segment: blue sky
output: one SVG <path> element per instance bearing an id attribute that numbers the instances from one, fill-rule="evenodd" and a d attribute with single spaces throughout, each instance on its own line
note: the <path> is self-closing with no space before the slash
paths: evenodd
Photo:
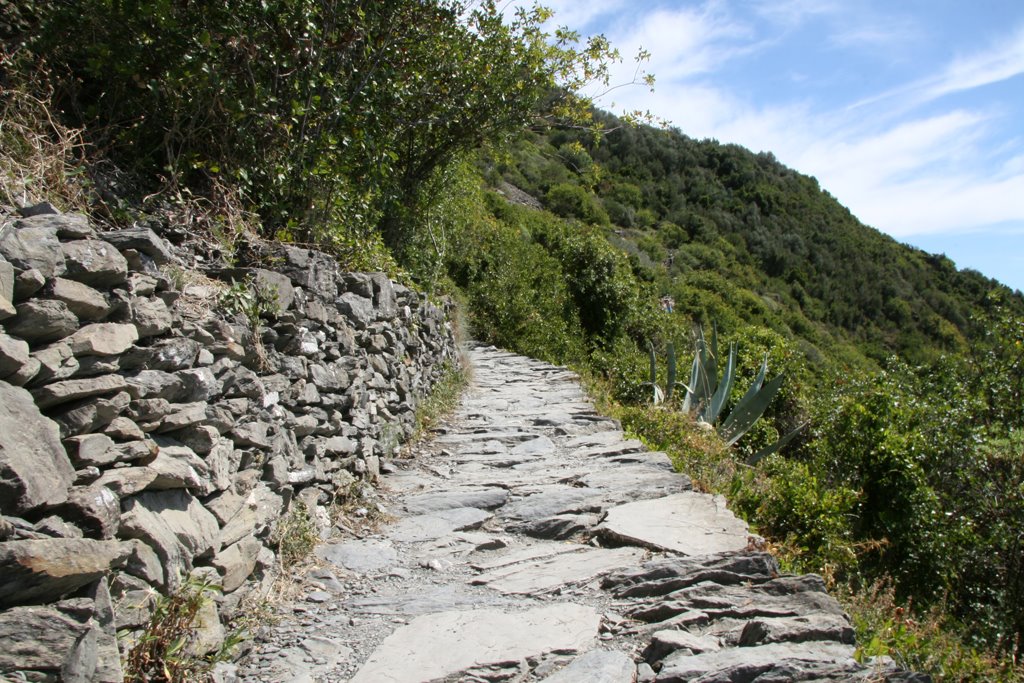
<path id="1" fill-rule="evenodd" d="M 658 78 L 653 94 L 642 87 L 619 88 L 598 103 L 613 112 L 636 108 L 649 109 L 688 135 L 744 145 L 755 151 L 772 151 L 781 162 L 811 176 L 865 223 L 927 251 L 945 253 L 962 268 L 969 267 L 1024 291 L 1024 0 L 674 0 L 661 2 L 632 0 L 550 0 L 541 3 L 556 11 L 554 22 L 589 34 L 604 33 L 625 55 L 619 81 L 631 79 L 634 66 L 628 57 L 641 46 L 653 54 L 646 68 Z"/>

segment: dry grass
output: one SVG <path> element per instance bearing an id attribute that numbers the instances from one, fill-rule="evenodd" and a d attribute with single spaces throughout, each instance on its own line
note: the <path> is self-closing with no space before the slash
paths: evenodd
<path id="1" fill-rule="evenodd" d="M 19 72 L 20 82 L 0 88 L 0 202 L 16 207 L 49 201 L 65 211 L 88 211 L 92 195 L 91 184 L 86 173 L 86 147 L 82 130 L 65 126 L 52 114 L 48 103 L 51 92 L 46 82 L 46 73 L 40 69 L 30 73 Z M 8 51 L 0 51 L 0 68 L 14 70 L 13 57 Z"/>

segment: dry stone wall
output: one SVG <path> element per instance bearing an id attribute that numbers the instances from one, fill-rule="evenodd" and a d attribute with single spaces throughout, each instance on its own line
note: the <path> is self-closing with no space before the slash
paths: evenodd
<path id="1" fill-rule="evenodd" d="M 222 585 L 224 594 L 205 613 L 203 647 L 213 651 L 224 637 L 221 621 L 236 615 L 248 594 L 266 587 L 276 565 L 274 531 L 279 520 L 301 502 L 321 527 L 329 526 L 328 504 L 356 482 L 376 479 L 397 446 L 414 431 L 416 403 L 457 357 L 449 311 L 378 273 L 342 273 L 330 256 L 303 248 L 278 247 L 262 259 L 263 267 L 206 272 L 221 281 L 234 281 L 236 294 L 252 309 L 252 291 L 273 292 L 279 311 L 260 320 L 256 333 L 245 319 L 223 314 L 217 281 L 183 277 L 184 252 L 149 228 L 98 233 L 84 216 L 59 214 L 43 205 L 3 222 L 0 237 L 0 680 L 122 681 L 117 632 L 143 626 L 156 593 L 174 590 L 190 577 Z"/>

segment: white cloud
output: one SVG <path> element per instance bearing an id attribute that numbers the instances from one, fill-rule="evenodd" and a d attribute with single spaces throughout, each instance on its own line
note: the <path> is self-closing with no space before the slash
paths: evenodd
<path id="1" fill-rule="evenodd" d="M 853 104 L 853 109 L 887 100 L 895 100 L 900 110 L 916 107 L 948 95 L 997 83 L 1024 74 L 1024 25 L 1020 25 L 1008 36 L 995 44 L 973 54 L 956 58 L 937 73 L 906 85 L 887 91 Z"/>

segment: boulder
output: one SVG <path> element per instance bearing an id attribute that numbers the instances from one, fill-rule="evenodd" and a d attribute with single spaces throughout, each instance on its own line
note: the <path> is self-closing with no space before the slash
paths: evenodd
<path id="1" fill-rule="evenodd" d="M 367 329 L 375 321 L 376 317 L 372 300 L 358 295 L 353 292 L 345 292 L 336 301 L 337 310 L 343 315 L 358 329 L 362 330 Z"/>
<path id="2" fill-rule="evenodd" d="M 127 279 L 128 265 L 123 255 L 111 243 L 101 240 L 88 239 L 64 243 L 60 245 L 66 265 L 66 277 L 91 286 L 106 288 L 124 283 Z"/>
<path id="3" fill-rule="evenodd" d="M 85 284 L 64 278 L 56 278 L 53 283 L 51 294 L 52 298 L 64 302 L 73 313 L 81 320 L 97 321 L 103 319 L 113 310 L 113 306 L 108 301 L 99 291 Z"/>
<path id="4" fill-rule="evenodd" d="M 134 324 L 106 323 L 96 323 L 84 326 L 69 337 L 66 341 L 70 346 L 75 356 L 109 356 L 122 354 L 130 348 L 140 337 Z"/>
<path id="5" fill-rule="evenodd" d="M 68 455 L 75 467 L 79 469 L 90 466 L 102 467 L 116 462 L 118 453 L 115 449 L 114 441 L 110 437 L 103 434 L 85 434 L 71 437 L 63 441 Z"/>
<path id="6" fill-rule="evenodd" d="M 0 254 L 20 272 L 35 269 L 46 279 L 61 276 L 66 271 L 65 260 L 55 227 L 49 226 L 29 226 L 0 231 Z"/>
<path id="7" fill-rule="evenodd" d="M 253 536 L 248 536 L 225 548 L 214 557 L 211 563 L 220 573 L 221 577 L 220 583 L 224 593 L 229 593 L 240 587 L 255 568 L 257 557 L 262 546 L 261 542 Z"/>
<path id="8" fill-rule="evenodd" d="M 0 379 L 16 373 L 27 365 L 30 360 L 29 345 L 25 341 L 13 338 L 0 331 Z"/>
<path id="9" fill-rule="evenodd" d="M 16 273 L 13 265 L 0 256 L 0 299 L 10 302 L 14 302 L 14 288 Z"/>
<path id="10" fill-rule="evenodd" d="M 57 342 L 32 353 L 32 357 L 39 362 L 39 369 L 32 379 L 30 384 L 37 385 L 67 379 L 73 376 L 80 368 L 80 364 L 73 354 L 69 344 L 62 342 Z"/>
<path id="11" fill-rule="evenodd" d="M 60 507 L 59 511 L 63 518 L 72 522 L 92 536 L 104 539 L 112 539 L 118 531 L 121 511 L 118 497 L 106 486 L 87 486 L 85 487 L 75 487 L 70 490 L 67 502 Z"/>
<path id="12" fill-rule="evenodd" d="M 128 554 L 118 541 L 77 538 L 53 538 L 49 539 L 23 540 L 0 543 L 0 607 L 54 601 L 100 578 L 112 569 L 121 565 Z"/>
<path id="13" fill-rule="evenodd" d="M 123 539 L 140 539 L 152 547 L 165 567 L 167 583 L 170 587 L 176 585 L 178 578 L 192 568 L 194 557 L 213 553 L 220 547 L 217 538 L 219 529 L 216 519 L 201 505 L 197 499 L 185 490 L 178 490 L 146 492 L 123 501 L 123 511 L 119 536 Z"/>
<path id="14" fill-rule="evenodd" d="M 21 302 L 33 296 L 43 288 L 47 280 L 39 270 L 33 268 L 28 270 L 23 271 L 16 276 L 14 290 L 14 302 Z"/>
<path id="15" fill-rule="evenodd" d="M 137 228 L 105 232 L 102 238 L 107 242 L 112 244 L 120 250 L 133 249 L 150 257 L 157 266 L 164 265 L 175 260 L 171 246 L 150 229 L 146 228 Z"/>
<path id="16" fill-rule="evenodd" d="M 139 336 L 143 338 L 155 336 L 162 334 L 170 329 L 172 322 L 171 314 L 166 304 L 160 298 L 134 297 L 130 304 L 132 320 L 138 331 Z"/>
<path id="17" fill-rule="evenodd" d="M 58 211 L 48 202 L 44 202 L 20 209 L 19 212 L 23 218 L 15 222 L 15 227 L 22 230 L 32 228 L 39 230 L 53 230 L 59 239 L 70 240 L 84 239 L 95 235 L 95 231 L 90 224 L 87 216 L 80 214 L 62 214 Z"/>
<path id="18" fill-rule="evenodd" d="M 47 409 L 57 405 L 90 397 L 111 394 L 124 389 L 127 385 L 124 377 L 117 375 L 104 375 L 97 377 L 61 381 L 51 383 L 31 390 L 37 405 L 40 409 Z"/>
<path id="19" fill-rule="evenodd" d="M 87 399 L 60 407 L 59 412 L 51 414 L 52 419 L 57 423 L 64 438 L 71 436 L 97 431 L 109 424 L 127 408 L 131 399 L 127 392 L 121 392 L 108 399 Z"/>
<path id="20" fill-rule="evenodd" d="M 45 505 L 58 505 L 67 499 L 67 490 L 74 478 L 74 469 L 60 441 L 60 435 L 56 424 L 42 415 L 28 391 L 0 382 L 0 513 L 18 515 Z"/>
<path id="21" fill-rule="evenodd" d="M 0 642 L 4 643 L 0 651 L 0 676 L 17 672 L 38 672 L 45 678 L 4 678 L 4 680 L 59 680 L 68 683 L 91 683 L 96 680 L 98 638 L 100 630 L 94 619 L 95 609 L 93 601 L 81 598 L 59 602 L 46 607 L 22 606 L 0 612 Z"/>
<path id="22" fill-rule="evenodd" d="M 32 299 L 16 306 L 17 315 L 12 319 L 5 320 L 4 325 L 7 332 L 32 344 L 38 344 L 58 340 L 78 330 L 79 320 L 63 301 Z"/>

